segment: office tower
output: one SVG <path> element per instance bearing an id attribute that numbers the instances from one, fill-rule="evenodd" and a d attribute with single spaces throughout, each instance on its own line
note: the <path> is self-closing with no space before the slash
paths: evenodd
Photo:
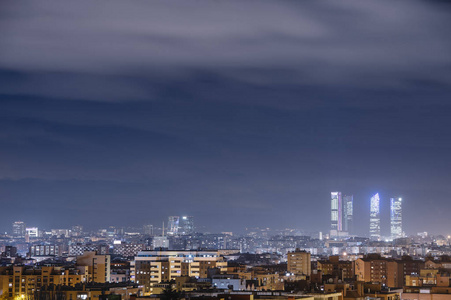
<path id="1" fill-rule="evenodd" d="M 374 240 L 380 240 L 381 236 L 380 229 L 380 198 L 378 193 L 375 194 L 375 195 L 371 197 L 370 210 L 370 238 Z"/>
<path id="2" fill-rule="evenodd" d="M 17 221 L 12 224 L 12 235 L 16 237 L 25 237 L 26 231 L 26 226 L 24 222 L 20 221 Z"/>
<path id="3" fill-rule="evenodd" d="M 176 235 L 178 234 L 179 224 L 180 219 L 179 216 L 169 216 L 168 219 L 168 223 L 167 234 L 170 235 Z"/>
<path id="4" fill-rule="evenodd" d="M 331 228 L 330 233 L 331 237 L 335 237 L 339 235 L 339 232 L 343 231 L 342 230 L 342 201 L 341 192 L 331 192 Z"/>
<path id="5" fill-rule="evenodd" d="M 193 234 L 194 232 L 194 217 L 192 216 L 182 216 L 180 220 L 180 222 L 179 233 L 184 235 Z"/>
<path id="6" fill-rule="evenodd" d="M 402 198 L 391 198 L 390 201 L 390 212 L 391 221 L 390 225 L 391 231 L 391 236 L 393 239 L 400 238 L 403 236 L 402 227 Z"/>
<path id="7" fill-rule="evenodd" d="M 296 251 L 290 252 L 287 253 L 287 271 L 294 274 L 296 276 L 302 275 L 306 276 L 310 276 L 311 272 L 311 254 L 308 252 L 304 251 L 300 251 L 300 249 L 296 249 Z"/>
<path id="8" fill-rule="evenodd" d="M 27 234 L 29 238 L 38 238 L 39 236 L 39 231 L 37 227 L 28 227 L 24 230 L 26 231 L 26 236 Z"/>
<path id="9" fill-rule="evenodd" d="M 153 233 L 153 225 L 149 224 L 147 224 L 143 226 L 143 233 L 146 235 L 151 235 L 152 237 Z"/>
<path id="10" fill-rule="evenodd" d="M 353 231 L 353 195 L 347 195 L 343 197 L 342 219 L 343 218 L 342 222 L 343 226 L 343 231 L 348 232 L 348 233 Z"/>

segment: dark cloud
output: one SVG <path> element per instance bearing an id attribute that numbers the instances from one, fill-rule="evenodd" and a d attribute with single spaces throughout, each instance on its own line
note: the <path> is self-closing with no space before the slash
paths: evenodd
<path id="1" fill-rule="evenodd" d="M 115 78 L 118 74 L 130 76 L 148 74 L 182 80 L 191 76 L 192 68 L 215 72 L 245 82 L 259 85 L 292 83 L 297 84 L 365 86 L 387 86 L 402 87 L 409 86 L 412 80 L 426 80 L 440 84 L 449 84 L 451 43 L 448 37 L 450 14 L 439 6 L 424 1 L 364 3 L 357 1 L 295 2 L 291 1 L 225 2 L 198 1 L 189 3 L 170 1 L 124 3 L 119 1 L 110 1 L 107 6 L 100 2 L 80 1 L 71 4 L 48 2 L 12 2 L 3 4 L 0 25 L 2 37 L 1 46 L 0 68 L 34 72 L 54 72 L 52 80 L 60 88 L 54 89 L 43 83 L 45 77 L 32 76 L 20 86 L 7 86 L 2 88 L 3 92 L 16 94 L 28 88 L 29 92 L 48 96 L 95 99 L 142 99 L 153 95 L 137 87 L 134 82 Z M 68 80 L 63 73 L 76 74 Z M 108 79 L 112 85 L 104 85 Z M 91 79 L 93 74 L 102 75 Z M 77 89 L 82 84 L 86 89 Z"/>
<path id="2" fill-rule="evenodd" d="M 449 226 L 449 219 L 434 208 L 449 210 L 450 133 L 449 116 L 451 112 L 449 17 L 449 7 L 438 2 L 369 2 L 353 1 L 297 2 L 293 1 L 223 2 L 201 1 L 192 2 L 162 1 L 128 3 L 80 1 L 68 3 L 18 1 L 2 4 L 0 16 L 0 196 L 11 215 L 2 219 L 0 226 L 6 229 L 17 217 L 44 226 L 66 226 L 83 222 L 92 227 L 109 225 L 114 218 L 121 225 L 159 224 L 167 215 L 188 213 L 196 216 L 198 223 L 210 230 L 238 230 L 244 226 L 296 227 L 311 230 L 328 230 L 329 193 L 332 189 L 354 194 L 361 235 L 367 232 L 368 200 L 372 193 L 380 192 L 386 206 L 390 196 L 401 195 L 405 200 L 406 231 L 411 232 Z M 424 225 L 415 221 L 422 215 L 435 221 Z"/>

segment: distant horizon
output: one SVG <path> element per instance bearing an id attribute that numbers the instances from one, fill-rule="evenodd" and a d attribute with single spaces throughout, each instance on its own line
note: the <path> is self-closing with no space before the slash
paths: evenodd
<path id="1" fill-rule="evenodd" d="M 36 222 L 28 223 L 23 220 L 19 220 L 11 221 L 10 226 L 13 222 L 20 221 L 24 222 L 29 227 L 35 227 L 49 229 L 69 229 L 73 226 L 79 225 L 89 229 L 89 231 L 93 231 L 101 229 L 105 229 L 111 226 L 119 228 L 130 228 L 141 229 L 145 225 L 152 225 L 156 228 L 161 230 L 163 221 L 165 224 L 165 228 L 167 228 L 168 216 L 193 216 L 195 221 L 195 228 L 202 228 L 202 232 L 210 232 L 214 233 L 229 232 L 237 232 L 240 234 L 244 234 L 247 228 L 257 229 L 258 228 L 264 229 L 269 227 L 264 225 L 252 227 L 253 226 L 245 226 L 237 230 L 225 229 L 209 230 L 208 224 L 201 224 L 201 226 L 196 226 L 196 216 L 192 214 L 169 214 L 171 215 L 161 217 L 161 222 L 151 222 L 143 223 L 140 226 L 138 223 L 126 225 L 121 225 L 107 224 L 95 226 L 86 226 L 81 223 L 76 223 L 59 227 L 50 225 L 35 225 Z M 390 215 L 389 217 L 390 209 L 389 202 L 391 198 L 403 198 L 403 202 L 406 202 L 404 197 L 399 196 L 388 196 L 385 198 L 381 198 L 381 207 L 385 207 L 381 211 L 381 237 L 390 237 Z M 311 229 L 299 227 L 272 227 L 274 231 L 281 231 L 288 229 L 297 230 L 303 232 L 318 233 L 329 234 L 330 228 L 330 208 L 331 207 L 327 207 L 328 218 L 324 223 L 324 230 L 318 229 Z M 369 203 L 368 208 L 366 222 L 367 232 L 364 231 L 365 226 L 360 226 L 354 222 L 354 226 L 361 229 L 355 232 L 350 234 L 352 236 L 369 237 Z M 403 213 L 403 230 L 407 236 L 414 236 L 418 233 L 425 232 L 431 233 L 434 231 L 428 230 L 420 230 L 412 231 L 406 230 L 404 223 L 406 217 Z M 436 232 L 433 234 L 446 236 L 450 233 L 442 232 Z M 354 196 L 354 194 L 341 192 L 342 197 L 347 196 Z M 356 220 L 363 220 L 361 212 L 360 210 L 360 216 Z M 339 190 L 332 190 L 328 195 L 332 192 L 340 192 Z M 330 206 L 330 199 L 325 202 Z M 8 232 L 12 229 L 10 227 L 9 230 L 3 230 L 3 232 Z M 375 192 L 372 196 L 376 194 L 380 194 L 379 192 Z M 403 205 L 403 211 L 405 211 L 405 207 Z M 39 220 L 37 224 L 42 224 Z M 216 222 L 216 226 L 221 222 Z M 370 203 L 370 197 L 367 202 Z M 356 203 L 355 198 L 354 199 L 354 203 Z M 216 228 L 214 226 L 210 228 Z"/>

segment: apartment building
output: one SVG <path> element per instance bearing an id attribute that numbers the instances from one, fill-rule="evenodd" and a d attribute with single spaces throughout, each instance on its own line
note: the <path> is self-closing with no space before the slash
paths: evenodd
<path id="1" fill-rule="evenodd" d="M 144 286 L 145 292 L 150 293 L 152 286 L 161 282 L 167 282 L 181 276 L 187 276 L 201 278 L 207 278 L 208 274 L 208 269 L 213 268 L 217 268 L 222 272 L 227 271 L 227 263 L 224 258 L 218 251 L 141 251 L 135 258 L 134 267 L 135 283 Z"/>

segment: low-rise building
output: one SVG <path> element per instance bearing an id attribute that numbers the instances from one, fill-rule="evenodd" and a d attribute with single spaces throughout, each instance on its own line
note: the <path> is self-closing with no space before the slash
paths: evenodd
<path id="1" fill-rule="evenodd" d="M 0 267 L 0 289 L 2 292 L 0 295 L 0 299 L 17 299 L 18 297 L 22 299 L 32 297 L 37 290 L 44 286 L 53 285 L 75 286 L 77 284 L 87 282 L 88 278 L 88 274 L 85 274 L 82 270 L 74 268 L 54 267 L 31 268 L 22 266 L 14 266 L 10 267 Z"/>

